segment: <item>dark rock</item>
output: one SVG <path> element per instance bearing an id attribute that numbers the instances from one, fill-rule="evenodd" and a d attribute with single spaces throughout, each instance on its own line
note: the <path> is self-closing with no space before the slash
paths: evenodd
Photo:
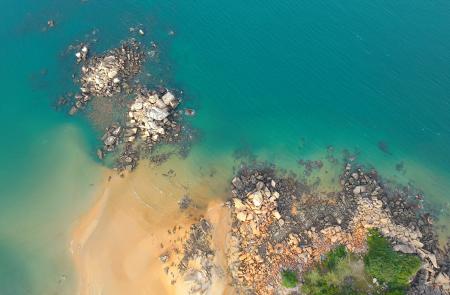
<path id="1" fill-rule="evenodd" d="M 185 195 L 186 196 L 183 196 L 181 200 L 178 201 L 178 204 L 180 209 L 183 210 L 187 209 L 190 205 L 192 201 L 192 200 L 189 196 Z"/>

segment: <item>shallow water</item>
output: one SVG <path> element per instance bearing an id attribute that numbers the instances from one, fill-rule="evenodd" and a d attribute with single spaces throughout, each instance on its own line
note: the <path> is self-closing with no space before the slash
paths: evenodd
<path id="1" fill-rule="evenodd" d="M 411 182 L 423 190 L 436 207 L 448 212 L 450 199 L 450 71 L 450 4 L 446 1 L 383 1 L 379 2 L 357 1 L 331 3 L 324 1 L 229 1 L 225 3 L 205 1 L 93 1 L 17 1 L 5 0 L 0 17 L 3 24 L 0 28 L 2 65 L 0 71 L 3 104 L 0 110 L 0 123 L 4 127 L 0 155 L 3 165 L 0 174 L 0 286 L 8 286 L 4 294 L 42 294 L 49 290 L 70 293 L 73 283 L 67 249 L 67 236 L 77 216 L 90 204 L 89 193 L 94 190 L 101 168 L 95 160 L 96 134 L 81 117 L 71 118 L 53 109 L 52 104 L 60 94 L 74 89 L 70 77 L 75 68 L 73 57 L 60 55 L 68 45 L 97 29 L 98 41 L 92 49 L 100 51 L 115 45 L 129 35 L 128 27 L 143 24 L 147 32 L 141 41 L 157 40 L 161 51 L 159 65 L 148 68 L 154 76 L 171 86 L 185 90 L 185 105 L 197 109 L 197 115 L 189 120 L 200 130 L 200 141 L 196 142 L 189 162 L 202 173 L 215 170 L 215 177 L 231 178 L 233 170 L 229 160 L 236 149 L 247 150 L 262 159 L 302 173 L 297 163 L 298 159 L 325 159 L 327 147 L 333 145 L 335 157 L 341 159 L 343 149 L 359 152 L 359 161 L 375 167 L 385 176 L 404 183 Z M 323 190 L 334 186 L 339 166 L 327 165 L 320 173 Z M 50 17 L 55 19 L 57 26 L 47 32 L 42 31 Z M 387 145 L 388 154 L 378 147 L 380 140 Z M 396 171 L 395 164 L 404 162 L 404 171 Z M 63 283 L 58 282 L 65 273 L 68 277 Z M 169 29 L 176 31 L 174 36 L 168 36 Z"/>

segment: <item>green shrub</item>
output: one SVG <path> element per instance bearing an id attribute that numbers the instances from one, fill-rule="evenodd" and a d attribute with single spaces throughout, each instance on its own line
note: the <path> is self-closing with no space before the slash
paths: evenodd
<path id="1" fill-rule="evenodd" d="M 415 255 L 399 253 L 393 250 L 388 240 L 381 236 L 378 230 L 370 230 L 368 238 L 368 251 L 364 258 L 365 266 L 367 273 L 378 280 L 381 283 L 385 283 L 393 293 L 390 294 L 399 294 L 404 293 L 403 290 L 407 287 L 410 280 L 417 272 L 419 270 L 421 263 L 420 259 Z"/>
<path id="2" fill-rule="evenodd" d="M 339 246 L 328 253 L 321 263 L 303 275 L 303 281 L 302 290 L 304 294 L 311 295 L 355 295 L 366 294 L 370 292 L 374 294 L 395 295 L 401 295 L 406 293 L 406 289 L 410 280 L 416 273 L 420 267 L 420 260 L 417 256 L 395 252 L 387 239 L 383 238 L 377 230 L 370 230 L 368 238 L 368 252 L 363 258 L 354 254 L 348 252 L 344 246 Z M 383 286 L 371 285 L 373 278 L 376 278 Z M 388 286 L 387 290 L 384 286 Z"/>
<path id="3" fill-rule="evenodd" d="M 297 276 L 296 272 L 288 270 L 285 270 L 281 272 L 282 280 L 282 285 L 287 288 L 293 288 L 297 286 L 298 282 Z"/>
<path id="4" fill-rule="evenodd" d="M 339 288 L 329 279 L 329 274 L 321 273 L 318 269 L 314 269 L 303 276 L 304 282 L 302 288 L 303 294 L 309 294 L 313 295 L 317 294 L 328 295 L 332 295 L 339 294 Z"/>
<path id="5" fill-rule="evenodd" d="M 329 270 L 334 270 L 339 262 L 347 256 L 347 251 L 345 247 L 346 246 L 341 245 L 329 252 L 323 262 L 323 265 Z"/>
<path id="6" fill-rule="evenodd" d="M 302 293 L 310 295 L 315 295 L 319 294 L 324 295 L 353 295 L 364 294 L 367 292 L 358 292 L 359 287 L 365 283 L 364 268 L 362 262 L 355 257 L 348 253 L 345 247 L 341 245 L 329 252 L 321 263 L 314 268 L 303 275 Z M 355 267 L 357 264 L 362 266 L 360 268 Z M 360 270 L 362 270 L 362 275 Z"/>

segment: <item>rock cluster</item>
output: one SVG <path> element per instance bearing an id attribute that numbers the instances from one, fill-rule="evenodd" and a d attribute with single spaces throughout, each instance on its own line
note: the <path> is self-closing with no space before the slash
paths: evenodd
<path id="1" fill-rule="evenodd" d="M 103 55 L 95 56 L 88 60 L 87 64 L 82 66 L 81 87 L 80 89 L 82 93 L 90 95 L 101 96 L 111 96 L 115 93 L 119 92 L 126 82 L 131 78 L 138 74 L 145 57 L 140 44 L 132 38 L 130 41 L 124 43 L 118 48 L 113 49 Z"/>
<path id="2" fill-rule="evenodd" d="M 107 128 L 105 133 L 104 134 L 101 139 L 104 145 L 104 146 L 103 150 L 99 150 L 97 153 L 100 159 L 103 159 L 103 152 L 112 152 L 116 147 L 119 143 L 121 134 L 122 134 L 122 127 L 118 124 L 114 124 Z"/>
<path id="3" fill-rule="evenodd" d="M 107 128 L 101 139 L 103 143 L 103 147 L 97 151 L 98 159 L 103 159 L 105 153 L 112 152 L 120 145 L 122 148 L 122 152 L 117 160 L 116 168 L 123 170 L 131 170 L 136 167 L 139 156 L 140 149 L 151 150 L 153 145 L 164 140 L 168 142 L 174 142 L 180 136 L 181 127 L 177 121 L 179 113 L 175 111 L 180 101 L 174 94 L 166 89 L 160 89 L 157 91 L 149 91 L 145 89 L 139 89 L 133 102 L 128 107 L 126 123 L 122 126 L 116 123 Z"/>
<path id="4" fill-rule="evenodd" d="M 189 237 L 185 243 L 183 257 L 179 263 L 178 268 L 183 275 L 184 280 L 190 285 L 189 294 L 207 294 L 212 282 L 212 277 L 214 253 L 211 247 L 212 229 L 210 224 L 206 219 L 202 219 L 197 223 L 193 224 L 190 229 Z"/>
<path id="5" fill-rule="evenodd" d="M 137 151 L 133 148 L 132 144 L 128 143 L 125 143 L 124 147 L 120 155 L 116 161 L 116 169 L 121 170 L 125 170 L 132 171 L 137 165 L 137 163 L 139 159 L 139 155 Z"/>
<path id="6" fill-rule="evenodd" d="M 292 261 L 296 261 L 299 256 L 304 251 L 299 247 L 300 239 L 297 234 L 289 231 L 290 225 L 286 224 L 285 218 L 278 209 L 281 187 L 271 171 L 244 171 L 241 175 L 232 179 L 234 196 L 231 201 L 232 215 L 233 219 L 232 244 L 229 255 L 229 261 L 230 271 L 236 286 L 242 292 L 254 292 L 258 294 L 272 294 L 277 287 L 278 278 L 277 273 L 281 268 L 290 266 Z M 284 235 L 284 237 L 274 237 L 278 234 Z"/>
<path id="7" fill-rule="evenodd" d="M 197 222 L 191 225 L 188 231 L 184 233 L 188 236 L 175 238 L 174 241 L 181 243 L 181 248 L 174 248 L 171 250 L 166 250 L 160 255 L 160 259 L 164 266 L 166 274 L 172 277 L 172 284 L 176 283 L 177 279 L 182 279 L 188 287 L 188 294 L 196 294 L 201 295 L 206 294 L 210 294 L 213 275 L 217 274 L 217 270 L 214 264 L 215 253 L 212 249 L 212 225 L 206 219 L 202 218 Z M 180 231 L 181 227 L 175 227 L 167 232 L 173 236 Z"/>
<path id="8" fill-rule="evenodd" d="M 179 205 L 180 210 L 185 210 L 189 208 L 191 206 L 192 200 L 188 195 L 184 195 L 178 202 L 178 207 Z"/>
<path id="9" fill-rule="evenodd" d="M 68 52 L 75 51 L 76 62 L 81 64 L 80 77 L 76 80 L 80 85 L 80 91 L 69 98 L 75 100 L 69 111 L 69 115 L 75 115 L 79 110 L 84 108 L 93 97 L 98 97 L 90 110 L 89 117 L 97 126 L 109 126 L 101 139 L 102 147 L 97 150 L 97 155 L 100 160 L 104 159 L 106 153 L 120 151 L 115 156 L 116 167 L 120 170 L 129 170 L 135 168 L 139 159 L 145 157 L 153 163 L 159 164 L 167 159 L 173 153 L 177 153 L 184 158 L 189 152 L 194 130 L 182 123 L 181 117 L 184 112 L 176 110 L 181 101 L 174 92 L 160 86 L 155 90 L 149 90 L 141 83 L 139 74 L 147 57 L 151 58 L 157 47 L 153 41 L 150 45 L 151 50 L 145 54 L 144 45 L 132 38 L 119 46 L 99 55 L 93 55 L 88 45 L 94 43 L 95 38 L 84 43 L 69 46 Z M 170 153 L 154 155 L 154 146 L 160 143 L 177 144 L 178 150 Z M 141 35 L 145 34 L 143 27 L 139 26 L 133 29 Z M 63 98 L 58 101 L 58 106 L 65 104 L 69 99 Z M 194 110 L 186 110 L 187 114 L 192 115 Z M 92 34 L 96 34 L 95 30 Z"/>
<path id="10" fill-rule="evenodd" d="M 161 94 L 155 91 L 150 92 L 146 91 L 141 91 L 136 97 L 134 101 L 131 105 L 128 114 L 129 119 L 127 123 L 127 130 L 125 136 L 125 140 L 129 142 L 133 142 L 138 134 L 144 140 L 150 139 L 151 141 L 156 142 L 162 137 L 166 135 L 168 129 L 177 129 L 177 123 L 170 119 L 179 103 L 179 101 L 172 92 L 165 89 Z M 174 136 L 179 136 L 176 132 Z"/>
<path id="11" fill-rule="evenodd" d="M 123 43 L 120 47 L 109 50 L 107 53 L 88 58 L 89 50 L 87 46 L 83 46 L 80 51 L 76 52 L 77 63 L 82 62 L 80 82 L 80 94 L 76 95 L 76 101 L 74 106 L 70 109 L 69 114 L 73 115 L 81 108 L 85 106 L 92 96 L 109 97 L 120 92 L 124 89 L 128 89 L 130 80 L 137 75 L 140 71 L 145 58 L 144 52 L 140 43 L 133 39 Z"/>
<path id="12" fill-rule="evenodd" d="M 351 165 L 347 164 L 345 173 L 342 178 L 342 182 L 344 187 L 343 191 L 347 193 L 351 192 L 356 200 L 358 205 L 351 223 L 350 227 L 354 232 L 358 230 L 365 232 L 362 228 L 366 229 L 373 228 L 378 228 L 383 235 L 391 240 L 394 245 L 394 250 L 405 253 L 416 254 L 420 257 L 423 263 L 422 270 L 419 274 L 422 278 L 421 283 L 422 287 L 426 285 L 435 287 L 433 292 L 439 292 L 443 290 L 450 291 L 450 284 L 445 282 L 444 278 L 449 276 L 441 272 L 444 261 L 444 255 L 442 250 L 438 247 L 438 243 L 435 232 L 429 222 L 425 222 L 422 220 L 429 220 L 429 215 L 418 212 L 417 207 L 407 206 L 405 198 L 392 198 L 381 186 L 377 181 L 376 173 L 365 174 L 360 168 L 352 172 Z"/>
<path id="13" fill-rule="evenodd" d="M 352 169 L 351 165 L 347 164 L 341 179 L 343 191 L 325 196 L 316 195 L 312 198 L 306 188 L 288 177 L 276 177 L 273 170 L 244 169 L 232 181 L 232 189 L 233 197 L 229 204 L 232 210 L 233 225 L 232 236 L 232 246 L 229 255 L 229 265 L 231 274 L 238 288 L 258 294 L 276 294 L 279 290 L 280 270 L 292 268 L 301 273 L 338 245 L 345 245 L 351 252 L 362 253 L 366 250 L 366 237 L 370 228 L 378 228 L 383 235 L 392 241 L 395 250 L 407 253 L 416 253 L 422 260 L 426 278 L 422 283 L 428 286 L 433 286 L 434 290 L 447 290 L 449 286 L 447 282 L 448 277 L 443 271 L 443 260 L 441 254 L 427 250 L 425 246 L 425 235 L 421 232 L 424 227 L 409 222 L 408 225 L 397 223 L 393 215 L 400 210 L 405 211 L 404 207 L 396 207 L 397 201 L 390 198 L 379 183 L 375 171 L 366 173 L 360 169 Z"/>
<path id="14" fill-rule="evenodd" d="M 97 156 L 100 160 L 104 160 L 105 153 L 112 152 L 121 144 L 123 143 L 123 138 L 127 131 L 122 128 L 119 124 L 115 123 L 108 127 L 105 132 L 101 139 L 103 143 L 103 148 L 97 150 Z M 126 142 L 122 147 L 122 150 L 119 156 L 116 160 L 116 168 L 120 170 L 126 170 L 130 171 L 136 167 L 139 157 L 137 152 L 130 143 Z"/>
<path id="15" fill-rule="evenodd" d="M 77 61 L 77 63 L 79 63 L 83 61 L 86 61 L 89 51 L 88 47 L 86 45 L 82 45 L 81 50 L 76 52 L 75 54 Z"/>

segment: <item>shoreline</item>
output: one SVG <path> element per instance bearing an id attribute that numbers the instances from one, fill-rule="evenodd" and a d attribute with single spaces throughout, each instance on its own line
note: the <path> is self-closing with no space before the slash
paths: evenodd
<path id="1" fill-rule="evenodd" d="M 95 192 L 93 205 L 89 209 L 79 220 L 72 232 L 70 246 L 70 250 L 78 277 L 78 289 L 76 294 L 127 294 L 149 294 L 153 290 L 163 294 L 185 294 L 190 287 L 176 271 L 166 274 L 160 256 L 167 252 L 180 251 L 179 243 L 188 232 L 191 225 L 204 216 L 210 220 L 216 230 L 213 231 L 213 239 L 217 262 L 225 267 L 226 232 L 229 224 L 223 222 L 229 212 L 224 206 L 220 196 L 210 190 L 201 177 L 190 189 L 193 199 L 193 205 L 184 210 L 179 209 L 178 199 L 186 193 L 186 186 L 191 176 L 183 163 L 176 178 L 164 176 L 168 166 L 179 165 L 176 159 L 157 167 L 145 167 L 141 165 L 132 173 L 125 173 L 122 178 L 113 170 L 105 171 L 100 188 Z M 213 280 L 214 290 L 223 290 L 222 294 L 231 294 L 227 282 L 220 278 Z M 178 228 L 177 234 L 169 234 L 172 228 Z"/>
<path id="2" fill-rule="evenodd" d="M 97 191 L 93 193 L 94 197 L 94 204 L 81 216 L 77 222 L 76 227 L 72 230 L 69 250 L 73 261 L 75 270 L 77 275 L 77 294 L 85 294 L 82 290 L 82 282 L 86 280 L 86 274 L 82 270 L 82 264 L 81 253 L 86 243 L 95 231 L 98 225 L 100 217 L 108 199 L 108 190 L 103 180 L 102 181 L 102 187 Z"/>
<path id="3" fill-rule="evenodd" d="M 148 294 L 154 292 L 162 294 L 234 294 L 242 288 L 253 288 L 258 294 L 283 291 L 279 286 L 279 269 L 310 269 L 326 253 L 341 244 L 357 255 L 363 255 L 367 250 L 367 229 L 374 227 L 393 243 L 394 250 L 406 253 L 418 253 L 423 263 L 418 280 L 430 279 L 432 284 L 445 280 L 439 269 L 447 267 L 444 254 L 438 250 L 431 224 L 427 226 L 412 217 L 416 209 L 410 206 L 398 195 L 400 202 L 386 199 L 382 181 L 378 186 L 376 170 L 365 173 L 359 168 L 354 171 L 348 163 L 341 178 L 342 190 L 324 196 L 286 174 L 278 175 L 275 169 L 261 166 L 249 171 L 244 166 L 232 181 L 231 195 L 226 191 L 217 195 L 217 188 L 223 187 L 222 178 L 205 175 L 194 176 L 188 162 L 172 158 L 160 166 L 147 167 L 140 165 L 134 172 L 118 174 L 114 171 L 105 172 L 103 182 L 96 194 L 96 200 L 88 212 L 81 218 L 72 235 L 71 251 L 79 277 L 78 294 Z M 260 277 L 264 272 L 270 283 L 256 286 L 256 272 Z M 266 259 L 272 267 L 261 264 Z M 422 286 L 415 279 L 414 288 Z M 258 247 L 268 250 L 262 255 Z M 392 192 L 387 188 L 386 193 L 392 197 Z M 315 196 L 321 200 L 312 202 Z M 226 199 L 233 195 L 232 202 Z M 397 213 L 405 212 L 405 217 Z M 273 286 L 266 290 L 264 286 Z"/>

